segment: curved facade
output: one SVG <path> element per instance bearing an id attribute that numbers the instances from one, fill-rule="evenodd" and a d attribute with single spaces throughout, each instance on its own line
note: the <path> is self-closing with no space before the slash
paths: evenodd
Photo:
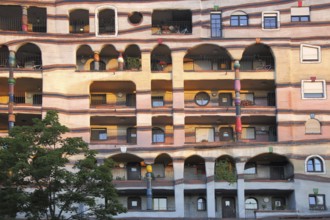
<path id="1" fill-rule="evenodd" d="M 330 192 L 329 187 L 330 129 L 329 72 L 330 4 L 328 0 L 308 1 L 289 0 L 276 2 L 239 0 L 207 1 L 184 0 L 174 1 L 71 1 L 63 0 L 35 1 L 9 1 L 0 4 L 0 135 L 5 136 L 8 132 L 8 120 L 16 125 L 30 125 L 34 117 L 41 118 L 47 110 L 54 109 L 58 111 L 62 123 L 71 129 L 68 135 L 83 137 L 92 149 L 98 150 L 99 161 L 110 156 L 119 164 L 113 171 L 114 181 L 123 204 L 128 208 L 128 212 L 116 217 L 120 219 L 181 219 L 259 218 L 273 216 L 329 216 Z M 146 186 L 146 167 L 150 163 L 153 167 L 152 192 L 153 207 L 147 207 Z M 8 84 L 9 72 L 13 73 L 16 83 Z M 12 101 L 7 91 L 13 92 Z M 233 175 L 234 181 L 228 181 Z"/>

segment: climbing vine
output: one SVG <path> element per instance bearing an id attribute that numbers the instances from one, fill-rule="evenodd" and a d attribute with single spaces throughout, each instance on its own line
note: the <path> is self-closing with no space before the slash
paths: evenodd
<path id="1" fill-rule="evenodd" d="M 226 158 L 227 159 L 222 159 L 217 161 L 216 163 L 215 172 L 215 176 L 217 180 L 224 180 L 230 183 L 231 184 L 235 183 L 237 180 L 236 170 L 235 169 L 232 163 Z"/>

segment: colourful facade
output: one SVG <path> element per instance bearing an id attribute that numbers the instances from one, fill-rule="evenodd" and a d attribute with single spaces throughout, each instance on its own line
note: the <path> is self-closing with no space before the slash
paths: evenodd
<path id="1" fill-rule="evenodd" d="M 116 217 L 122 219 L 186 219 L 259 218 L 274 216 L 329 216 L 330 192 L 330 149 L 330 103 L 329 98 L 330 40 L 330 4 L 329 0 L 279 1 L 238 0 L 122 1 L 79 1 L 59 0 L 37 1 L 15 1 L 8 0 L 0 2 L 0 136 L 6 136 L 10 126 L 31 125 L 33 118 L 41 118 L 50 109 L 58 110 L 61 122 L 70 129 L 69 136 L 82 137 L 92 149 L 98 150 L 98 160 L 110 157 L 118 163 L 113 172 L 114 181 L 122 202 L 129 211 Z M 152 165 L 152 198 L 147 196 L 147 165 Z M 235 181 L 228 181 L 233 176 Z"/>

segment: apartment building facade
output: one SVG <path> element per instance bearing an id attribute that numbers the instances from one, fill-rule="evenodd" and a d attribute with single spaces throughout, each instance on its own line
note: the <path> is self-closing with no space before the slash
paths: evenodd
<path id="1" fill-rule="evenodd" d="M 114 182 L 122 202 L 129 211 L 116 217 L 123 219 L 181 219 L 258 218 L 273 216 L 327 216 L 330 202 L 330 173 L 330 103 L 329 99 L 330 39 L 330 2 L 326 0 L 311 1 L 208 0 L 146 1 L 141 0 L 121 1 L 81 1 L 59 0 L 33 1 L 7 0 L 0 3 L 0 136 L 8 135 L 8 122 L 18 126 L 31 124 L 33 118 L 41 118 L 49 110 L 57 110 L 62 123 L 70 128 L 69 136 L 82 137 L 92 149 L 98 150 L 99 161 L 111 157 L 117 164 L 113 171 Z M 146 186 L 146 165 L 153 165 L 152 190 L 152 208 L 147 207 Z M 229 181 L 219 175 L 221 169 L 235 177 L 235 181 Z M 7 106 L 12 94 L 14 103 Z"/>

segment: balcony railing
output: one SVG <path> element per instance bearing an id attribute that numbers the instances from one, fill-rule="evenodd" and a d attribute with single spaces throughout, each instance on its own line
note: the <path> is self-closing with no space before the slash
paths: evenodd
<path id="1" fill-rule="evenodd" d="M 14 103 L 18 105 L 24 104 L 37 106 L 42 105 L 42 95 L 41 93 L 25 92 L 15 92 L 14 97 Z M 0 100 L 0 104 L 8 104 L 9 98 L 9 96 L 2 96 Z"/>
<path id="2" fill-rule="evenodd" d="M 192 32 L 191 22 L 189 21 L 162 21 L 161 24 L 153 24 L 152 29 L 152 34 L 156 35 L 171 34 L 191 34 Z"/>
<path id="3" fill-rule="evenodd" d="M 247 70 L 266 71 L 273 71 L 274 69 L 274 58 L 271 56 L 244 56 L 240 62 L 240 70 L 243 71 Z"/>
<path id="4" fill-rule="evenodd" d="M 17 64 L 17 68 L 22 69 L 27 69 L 40 70 L 42 69 L 42 65 L 41 56 L 39 55 L 29 55 L 25 54 L 21 53 L 23 54 L 17 54 L 16 59 Z"/>
<path id="5" fill-rule="evenodd" d="M 8 60 L 9 56 L 9 53 L 1 52 L 0 53 L 0 68 L 8 68 L 9 66 Z"/>
<path id="6" fill-rule="evenodd" d="M 170 56 L 158 56 L 154 55 L 152 56 L 151 67 L 151 71 L 156 72 L 171 72 L 172 70 L 172 61 Z"/>
<path id="7" fill-rule="evenodd" d="M 1 30 L 14 31 L 22 31 L 22 19 L 20 17 L 16 18 L 10 18 L 0 17 L 0 28 Z"/>
<path id="8" fill-rule="evenodd" d="M 121 128 L 116 129 L 102 128 L 92 128 L 91 131 L 91 143 L 94 144 L 136 144 L 137 137 L 136 132 L 136 130 L 130 131 L 126 128 L 127 129 Z"/>

